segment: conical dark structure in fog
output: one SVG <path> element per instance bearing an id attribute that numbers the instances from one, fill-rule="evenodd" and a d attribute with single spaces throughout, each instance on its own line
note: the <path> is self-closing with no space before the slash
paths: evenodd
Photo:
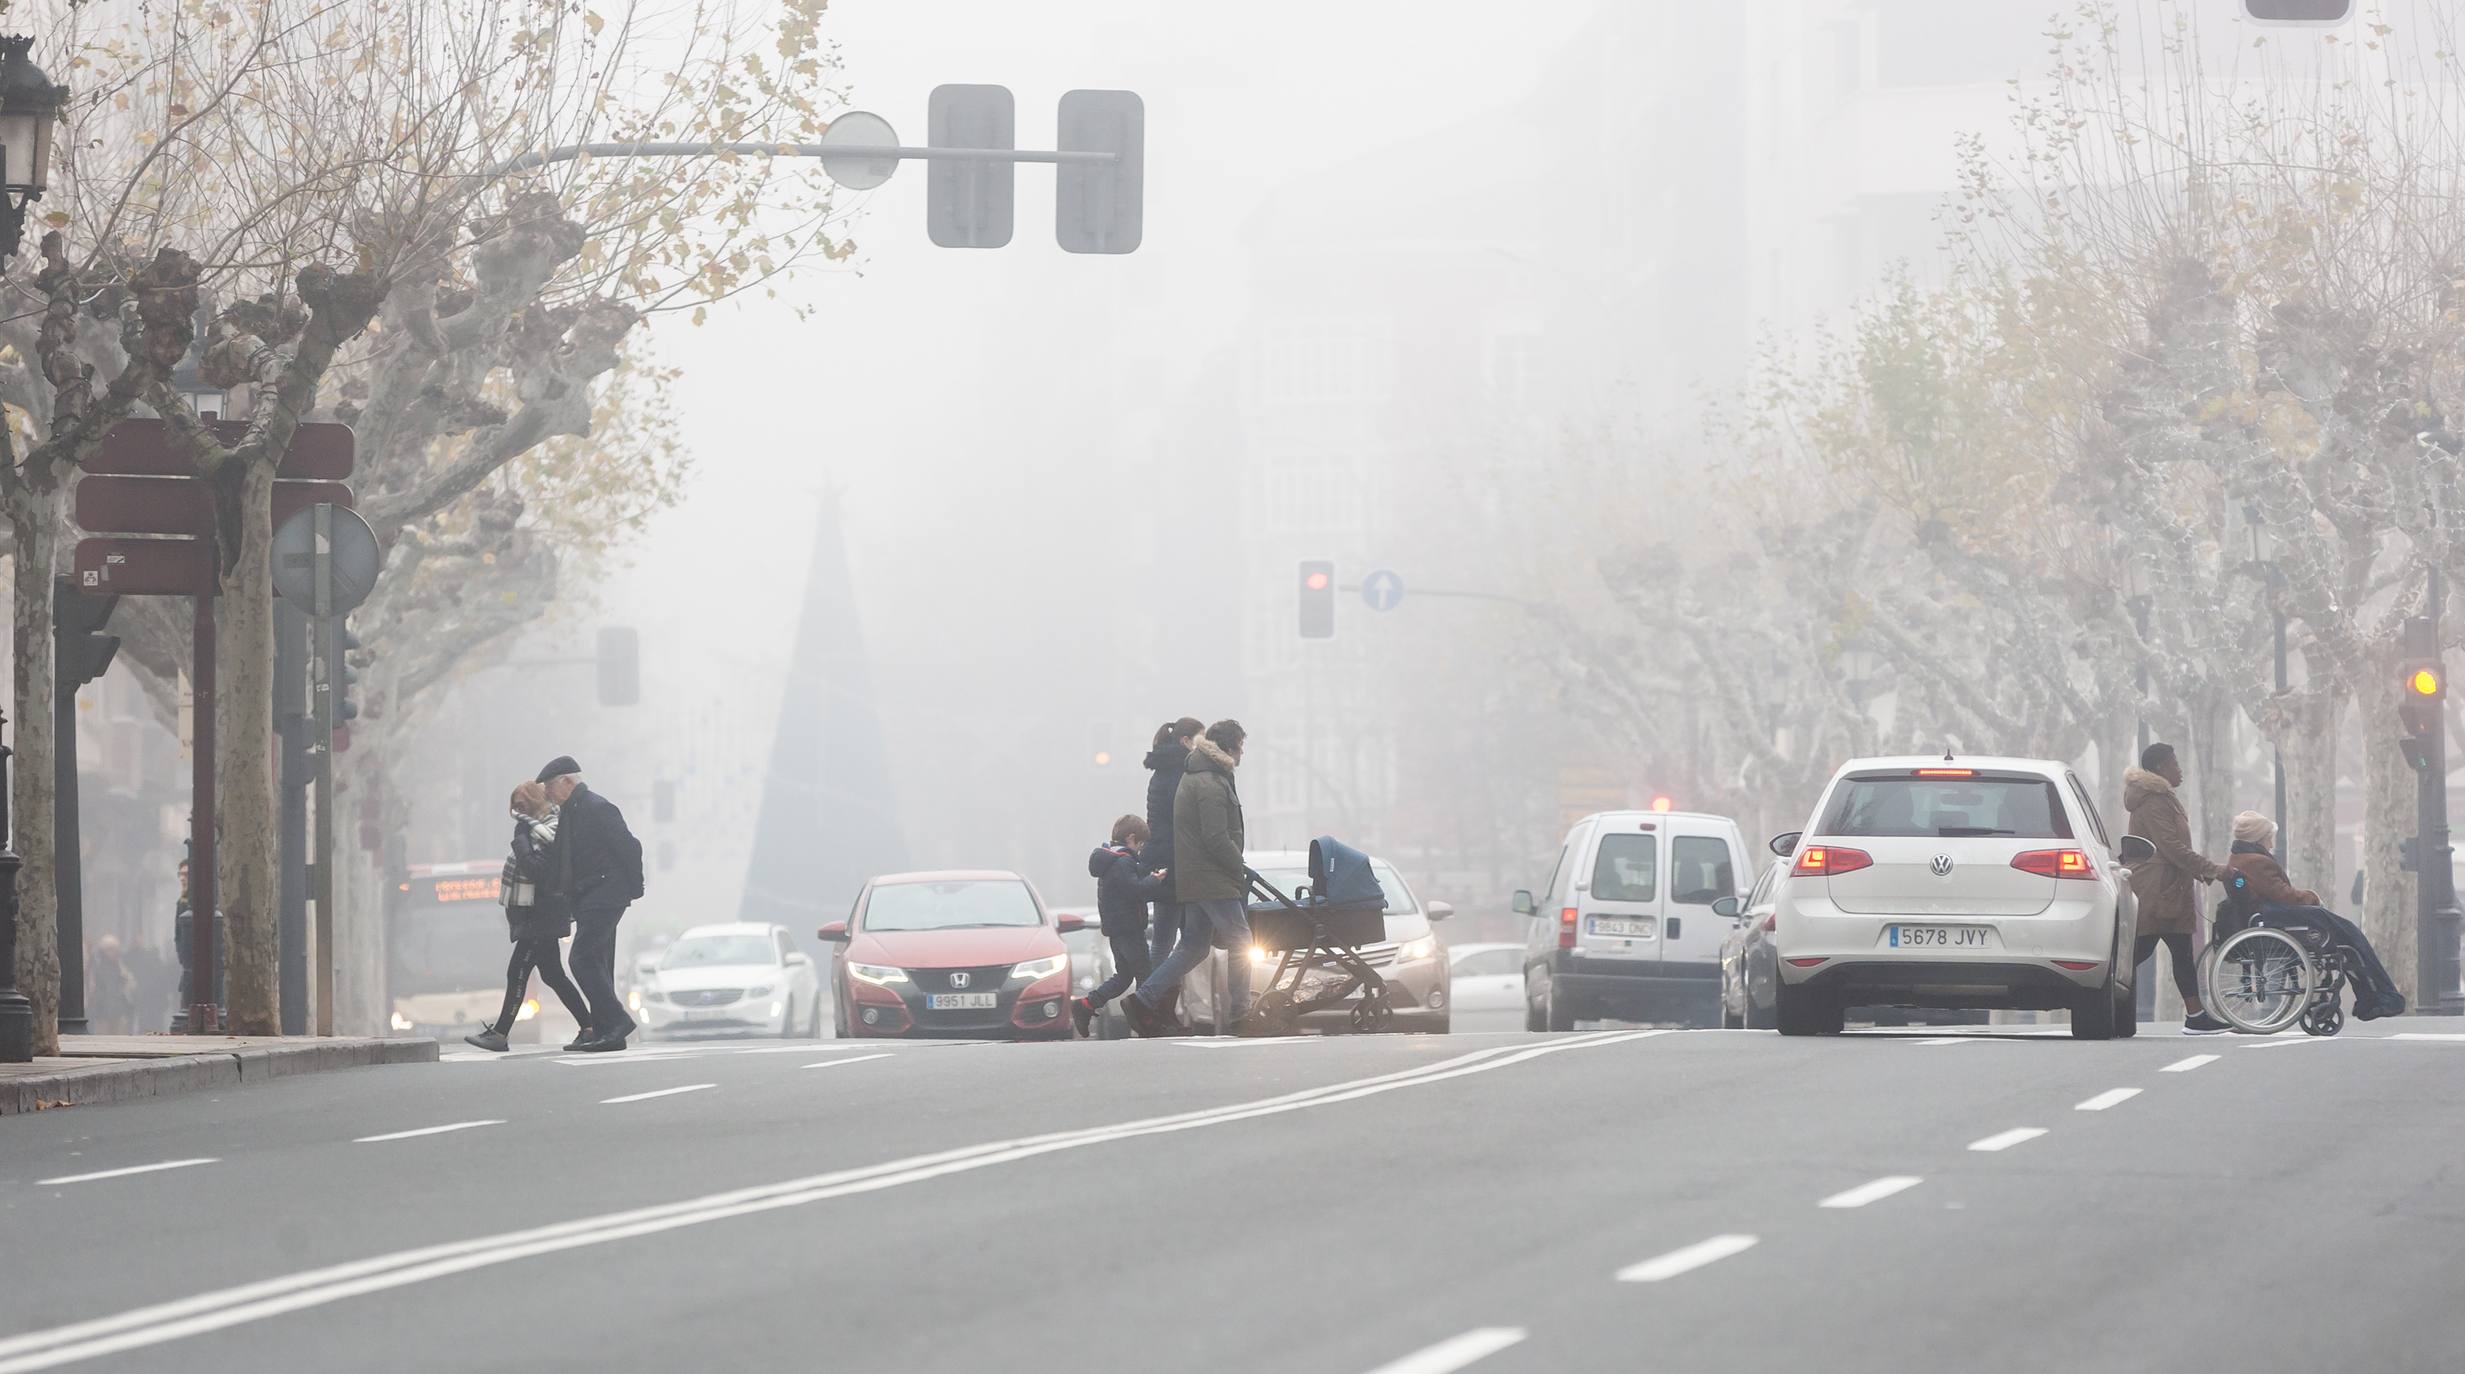
<path id="1" fill-rule="evenodd" d="M 886 753 L 865 669 L 865 650 L 841 532 L 839 499 L 823 497 L 799 625 L 749 863 L 741 920 L 781 923 L 800 933 L 844 916 L 866 877 L 906 867 L 906 855 L 895 817 Z"/>

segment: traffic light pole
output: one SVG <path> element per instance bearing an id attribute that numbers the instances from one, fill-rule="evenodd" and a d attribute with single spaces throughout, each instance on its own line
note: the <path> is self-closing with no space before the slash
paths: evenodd
<path id="1" fill-rule="evenodd" d="M 310 724 L 306 686 L 309 630 L 306 618 L 292 603 L 277 597 L 274 604 L 276 673 L 274 707 L 279 767 L 279 929 L 281 1020 L 284 1035 L 306 1035 L 309 1018 L 306 815 L 310 770 Z"/>
<path id="2" fill-rule="evenodd" d="M 2430 765 L 2418 772 L 2417 883 L 2417 983 L 2415 1007 L 2422 1014 L 2465 1015 L 2465 990 L 2460 990 L 2459 939 L 2465 916 L 2459 909 L 2454 878 L 2448 812 L 2448 763 L 2445 712 L 2434 708 L 2428 712 L 2424 731 Z M 2439 625 L 2443 612 L 2444 578 L 2439 567 L 2431 567 L 2426 604 L 2428 654 L 2440 655 Z"/>
<path id="3" fill-rule="evenodd" d="M 77 684 L 58 671 L 61 663 L 55 643 L 54 724 L 54 870 L 58 955 L 60 971 L 57 1023 L 59 1035 L 82 1035 L 88 1032 L 84 995 L 82 904 L 82 862 L 76 733 Z M 59 638 L 58 618 L 55 613 L 55 639 Z"/>
<path id="4" fill-rule="evenodd" d="M 334 832 L 333 783 L 335 688 L 341 657 L 342 616 L 333 614 L 332 507 L 315 506 L 313 621 L 313 694 L 309 703 L 314 761 L 314 844 L 310 874 L 315 913 L 316 1033 L 322 1037 L 335 1034 L 334 989 L 335 985 L 333 836 Z"/>

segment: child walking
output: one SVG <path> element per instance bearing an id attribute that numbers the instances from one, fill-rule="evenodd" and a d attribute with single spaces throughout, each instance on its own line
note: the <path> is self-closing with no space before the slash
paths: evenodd
<path id="1" fill-rule="evenodd" d="M 1168 870 L 1145 871 L 1139 857 L 1151 835 L 1147 821 L 1136 815 L 1122 815 L 1113 825 L 1110 843 L 1092 851 L 1088 871 L 1097 879 L 1100 928 L 1112 951 L 1116 968 L 1112 977 L 1084 997 L 1073 1000 L 1072 1013 L 1080 1037 L 1088 1035 L 1101 1007 L 1141 983 L 1151 971 L 1147 937 L 1148 903 L 1171 895 Z"/>

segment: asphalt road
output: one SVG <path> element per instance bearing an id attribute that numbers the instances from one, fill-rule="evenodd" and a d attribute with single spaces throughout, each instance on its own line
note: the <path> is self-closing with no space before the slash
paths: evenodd
<path id="1" fill-rule="evenodd" d="M 2464 1356 L 2465 1026 L 2412 1019 L 2351 1028 L 2336 1040 L 2185 1039 L 2153 1028 L 2134 1041 L 2087 1045 L 2053 1034 L 1898 1032 L 1790 1042 L 1767 1033 L 1663 1032 L 1006 1045 L 748 1044 L 571 1057 L 546 1052 L 323 1075 L 211 1095 L 66 1111 L 0 1121 L 0 1374 L 57 1367 L 120 1371 L 1167 1368 L 1341 1373 L 1588 1369 L 2015 1369 L 2452 1370 Z"/>

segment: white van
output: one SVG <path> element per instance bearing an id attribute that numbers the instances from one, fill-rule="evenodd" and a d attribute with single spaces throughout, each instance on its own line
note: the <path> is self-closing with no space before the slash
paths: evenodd
<path id="1" fill-rule="evenodd" d="M 1691 1026 L 1717 1026 L 1720 1014 L 1720 951 L 1735 918 L 1715 914 L 1714 903 L 1740 895 L 1739 876 L 1749 872 L 1743 834 L 1731 818 L 1695 813 L 1623 811 L 1589 815 L 1571 827 L 1548 885 L 1537 899 L 1529 890 L 1515 894 L 1515 911 L 1532 918 L 1525 950 L 1524 977 L 1528 1029 L 1569 1031 L 1579 1018 L 1674 1022 Z"/>

